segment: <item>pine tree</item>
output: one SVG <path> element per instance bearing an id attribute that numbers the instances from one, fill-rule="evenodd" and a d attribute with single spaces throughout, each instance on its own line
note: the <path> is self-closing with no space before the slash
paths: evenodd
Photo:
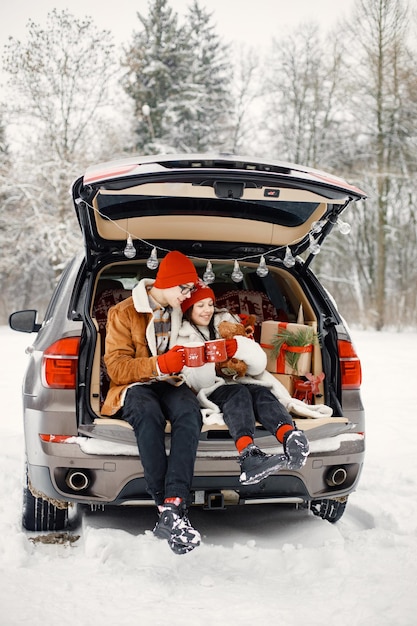
<path id="1" fill-rule="evenodd" d="M 169 6 L 167 0 L 150 0 L 148 18 L 138 13 L 143 29 L 135 34 L 133 43 L 127 53 L 124 64 L 127 69 L 123 84 L 129 96 L 134 100 L 137 125 L 136 148 L 142 152 L 157 152 L 171 150 L 191 152 L 226 147 L 230 121 L 231 97 L 231 64 L 227 54 L 227 47 L 221 43 L 211 23 L 211 15 L 201 8 L 196 0 L 190 8 L 184 25 L 179 25 L 179 17 Z"/>
<path id="2" fill-rule="evenodd" d="M 174 115 L 175 107 L 174 103 L 178 103 L 186 77 L 186 62 L 188 47 L 185 28 L 178 26 L 178 17 L 168 5 L 167 0 L 150 0 L 149 5 L 149 17 L 137 14 L 143 28 L 134 35 L 133 43 L 127 52 L 123 65 L 127 68 L 123 83 L 126 92 L 134 101 L 135 114 L 137 118 L 136 138 L 136 148 L 141 152 L 165 151 L 171 144 L 170 126 L 175 123 Z"/>
<path id="3" fill-rule="evenodd" d="M 211 21 L 212 15 L 199 6 L 198 0 L 194 0 L 187 17 L 188 21 L 187 25 L 189 50 L 187 77 L 178 107 L 178 122 L 175 127 L 177 132 L 176 143 L 188 151 L 201 151 L 227 148 L 227 138 L 230 132 L 232 100 L 231 91 L 232 75 L 231 64 L 228 46 L 222 44 Z"/>

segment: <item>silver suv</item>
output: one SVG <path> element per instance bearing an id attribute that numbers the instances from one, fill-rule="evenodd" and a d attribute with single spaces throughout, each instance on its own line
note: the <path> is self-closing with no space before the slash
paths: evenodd
<path id="1" fill-rule="evenodd" d="M 310 269 L 310 263 L 326 238 L 350 203 L 365 197 L 365 193 L 336 176 L 296 165 L 228 155 L 195 155 L 186 154 L 128 158 L 91 167 L 71 185 L 73 202 L 85 243 L 84 251 L 70 260 L 54 292 L 44 320 L 38 324 L 36 310 L 17 311 L 9 317 L 12 329 L 36 334 L 23 384 L 23 401 L 27 481 L 24 487 L 23 526 L 30 530 L 61 530 L 68 524 L 68 508 L 71 503 L 92 507 L 154 505 L 146 489 L 135 437 L 128 422 L 101 416 L 101 408 L 109 383 L 103 360 L 107 313 L 110 307 L 128 296 L 140 278 L 155 276 L 158 262 L 169 250 L 179 250 L 192 258 L 200 277 L 211 285 L 219 303 L 236 313 L 256 315 L 255 337 L 268 353 L 268 368 L 291 395 L 311 406 L 327 405 L 333 409 L 333 416 L 303 417 L 294 415 L 296 425 L 307 433 L 311 452 L 305 466 L 298 471 L 282 471 L 255 485 L 242 486 L 239 481 L 239 470 L 234 443 L 224 425 L 204 425 L 201 433 L 192 488 L 193 505 L 211 509 L 243 504 L 284 503 L 306 508 L 330 522 L 336 522 L 344 512 L 349 494 L 356 489 L 364 460 L 364 412 L 360 396 L 361 365 L 344 322 L 335 305 Z M 258 424 L 255 443 L 267 453 L 282 451 L 276 440 Z M 311 329 L 314 339 L 294 363 L 289 345 L 299 345 L 299 330 Z M 285 346 L 277 349 L 282 327 L 286 330 Z M 170 433 L 167 427 L 166 446 L 170 447 Z"/>

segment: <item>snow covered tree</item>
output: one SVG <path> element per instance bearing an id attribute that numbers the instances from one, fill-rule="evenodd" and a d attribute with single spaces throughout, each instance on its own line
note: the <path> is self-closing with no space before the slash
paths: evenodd
<path id="1" fill-rule="evenodd" d="M 0 168 L 2 167 L 4 163 L 8 160 L 8 147 L 4 125 L 1 113 L 0 115 Z"/>
<path id="2" fill-rule="evenodd" d="M 72 162 L 80 154 L 87 156 L 93 152 L 95 143 L 94 139 L 100 119 L 99 113 L 109 107 L 110 99 L 110 87 L 114 86 L 112 80 L 119 67 L 115 63 L 115 48 L 110 31 L 98 31 L 91 18 L 77 19 L 67 11 L 58 12 L 55 8 L 47 17 L 45 28 L 29 20 L 27 42 L 22 42 L 11 38 L 5 47 L 4 68 L 11 78 L 14 96 L 8 107 L 19 119 L 19 127 L 25 120 L 30 128 L 30 135 L 24 139 L 41 148 L 62 163 Z"/>
<path id="3" fill-rule="evenodd" d="M 14 181 L 11 175 L 11 167 L 9 147 L 7 141 L 5 129 L 3 122 L 2 110 L 0 110 L 0 283 L 2 287 L 0 291 L 0 324 L 5 323 L 10 312 L 7 308 L 9 300 L 7 290 L 7 285 L 10 279 L 10 269 L 13 265 L 13 261 L 9 259 L 9 254 L 13 240 L 9 229 L 10 209 L 12 207 L 16 194 Z"/>
<path id="4" fill-rule="evenodd" d="M 186 69 L 188 54 L 187 33 L 185 27 L 178 25 L 178 16 L 168 5 L 167 0 L 150 0 L 149 5 L 149 16 L 137 14 L 143 28 L 134 34 L 132 45 L 127 49 L 123 65 L 127 69 L 122 83 L 128 95 L 133 99 L 136 119 L 136 149 L 140 152 L 149 153 L 165 151 L 171 147 L 172 135 L 172 126 L 175 122 L 175 106 L 180 100 L 187 73 Z"/>
<path id="5" fill-rule="evenodd" d="M 338 38 L 322 37 L 318 25 L 313 23 L 303 23 L 291 33 L 279 40 L 274 40 L 268 61 L 269 65 L 264 86 L 265 101 L 267 102 L 266 129 L 270 139 L 269 151 L 286 160 L 315 167 L 320 165 L 323 169 L 329 169 L 338 165 L 336 155 L 340 146 L 341 118 L 343 107 L 342 89 L 343 81 L 342 49 Z"/>
<path id="6" fill-rule="evenodd" d="M 186 24 L 188 48 L 188 57 L 186 61 L 186 73 L 179 100 L 174 105 L 174 121 L 172 132 L 175 138 L 175 145 L 187 151 L 203 151 L 229 148 L 232 99 L 231 89 L 232 71 L 228 47 L 222 43 L 212 22 L 212 15 L 200 6 L 198 1 L 194 0 L 186 17 Z"/>
<path id="7" fill-rule="evenodd" d="M 417 272 L 415 261 L 415 250 L 417 235 L 415 210 L 409 199 L 413 193 L 412 180 L 417 174 L 416 154 L 417 140 L 415 121 L 417 114 L 416 59 L 407 43 L 410 35 L 410 14 L 407 4 L 399 0 L 358 0 L 355 12 L 350 22 L 350 32 L 356 41 L 351 57 L 351 80 L 355 86 L 350 104 L 351 128 L 356 157 L 352 165 L 352 176 L 362 179 L 362 184 L 369 194 L 369 198 L 357 216 L 353 238 L 362 248 L 362 287 L 368 310 L 372 312 L 374 327 L 379 330 L 396 318 L 392 311 L 399 311 L 399 304 L 403 302 L 402 320 L 407 317 L 406 304 L 409 312 L 416 310 L 415 288 L 410 290 L 410 284 L 416 284 Z M 403 278 L 407 277 L 407 284 L 403 284 Z"/>
<path id="8" fill-rule="evenodd" d="M 137 14 L 143 28 L 136 33 L 124 61 L 127 72 L 123 82 L 126 91 L 134 100 L 137 119 L 137 149 L 142 152 L 153 152 L 175 150 L 188 152 L 222 148 L 229 142 L 231 97 L 230 93 L 231 71 L 227 56 L 227 47 L 222 44 L 211 23 L 211 16 L 194 0 L 183 25 L 179 25 L 179 16 L 170 8 L 167 0 L 150 0 L 148 17 Z"/>
<path id="9" fill-rule="evenodd" d="M 1 244 L 2 260 L 6 262 L 7 279 L 3 286 L 9 297 L 30 298 L 30 294 L 47 298 L 55 280 L 72 254 L 81 244 L 81 235 L 68 194 L 69 185 L 91 159 L 100 158 L 103 134 L 112 130 L 109 118 L 110 92 L 119 67 L 115 62 L 115 51 L 110 32 L 97 30 L 90 18 L 77 19 L 66 11 L 59 12 L 55 10 L 48 14 L 45 28 L 29 20 L 26 42 L 11 38 L 4 51 L 4 69 L 10 77 L 7 105 L 7 132 L 13 146 L 13 165 L 8 174 L 13 182 L 13 188 L 2 208 L 6 234 Z M 31 280 L 23 286 L 22 266 Z"/>
<path id="10" fill-rule="evenodd" d="M 416 175 L 417 134 L 414 121 L 417 117 L 416 60 L 408 44 L 412 23 L 407 3 L 400 0 L 357 0 L 352 17 L 324 39 L 314 24 L 305 24 L 273 45 L 265 97 L 268 106 L 266 115 L 271 154 L 281 158 L 336 172 L 369 193 L 368 200 L 352 206 L 345 218 L 353 225 L 349 237 L 340 236 L 336 228 L 331 238 L 325 244 L 326 253 L 315 260 L 314 269 L 342 306 L 346 303 L 351 318 L 358 318 L 379 329 L 401 317 L 402 323 L 416 324 L 417 295 L 412 287 L 417 279 L 416 252 L 416 215 L 410 199 L 413 194 L 412 182 Z"/>
<path id="11" fill-rule="evenodd" d="M 258 76 L 262 74 L 259 55 L 253 48 L 248 48 L 243 44 L 234 49 L 234 66 L 232 89 L 233 98 L 232 125 L 230 148 L 235 154 L 247 154 L 251 153 L 266 157 L 265 145 L 260 138 L 264 124 L 261 104 L 264 98 Z"/>

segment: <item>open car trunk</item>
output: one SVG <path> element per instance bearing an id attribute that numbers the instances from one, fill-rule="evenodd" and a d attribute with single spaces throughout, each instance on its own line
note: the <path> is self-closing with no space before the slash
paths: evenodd
<path id="1" fill-rule="evenodd" d="M 337 368 L 338 363 L 326 357 L 325 336 L 334 346 L 336 319 L 331 319 L 331 311 L 326 315 L 327 328 L 319 327 L 318 319 L 311 304 L 307 300 L 301 287 L 296 279 L 290 272 L 278 267 L 261 279 L 256 273 L 256 265 L 252 263 L 240 264 L 245 279 L 238 286 L 230 278 L 231 266 L 221 261 L 213 263 L 217 280 L 211 285 L 216 295 L 217 308 L 226 308 L 234 314 L 244 313 L 256 315 L 255 338 L 269 355 L 267 368 L 283 386 L 288 394 L 311 405 L 328 404 L 333 408 L 333 417 L 302 417 L 293 412 L 293 417 L 298 428 L 305 431 L 310 441 L 324 439 L 355 431 L 355 424 L 346 415 L 342 415 L 336 390 L 330 385 L 330 381 L 340 378 L 340 372 L 324 371 L 326 362 L 327 367 Z M 83 417 L 79 429 L 80 434 L 122 444 L 137 446 L 133 431 L 128 423 L 121 419 L 104 417 L 100 411 L 110 384 L 104 364 L 105 339 L 107 314 L 110 307 L 130 296 L 133 287 L 140 278 L 154 277 L 155 273 L 147 268 L 144 261 L 135 260 L 129 263 L 124 262 L 112 263 L 97 274 L 89 317 L 96 331 L 95 349 L 90 351 L 93 355 L 87 400 L 88 405 L 82 412 Z M 315 337 L 310 351 L 302 355 L 296 371 L 281 357 L 280 362 L 271 355 L 270 336 L 278 329 L 278 322 L 297 331 L 309 326 Z M 225 424 L 203 424 L 199 451 L 235 452 L 234 445 Z M 265 449 L 276 448 L 277 441 L 258 424 L 256 432 L 257 443 Z M 203 272 L 204 266 L 196 264 L 199 275 Z M 167 444 L 169 447 L 169 422 L 167 428 Z"/>
<path id="2" fill-rule="evenodd" d="M 366 197 L 360 189 L 333 175 L 296 165 L 243 158 L 232 155 L 158 155 L 148 157 L 136 156 L 91 167 L 72 186 L 74 205 L 85 243 L 86 270 L 90 277 L 87 298 L 88 305 L 82 314 L 86 329 L 86 355 L 79 371 L 83 378 L 79 398 L 79 432 L 87 442 L 89 455 L 102 453 L 101 442 L 106 441 L 119 460 L 139 454 L 133 430 L 122 419 L 102 417 L 101 410 L 109 383 L 103 361 L 107 314 L 110 307 L 130 296 L 132 288 L 143 278 L 155 278 L 156 272 L 147 266 L 152 252 L 161 257 L 171 250 L 177 250 L 190 257 L 203 281 L 210 261 L 215 279 L 209 283 L 216 295 L 217 305 L 237 314 L 256 314 L 255 338 L 267 353 L 269 373 L 281 386 L 281 392 L 314 409 L 324 404 L 332 409 L 332 416 L 303 417 L 291 409 L 296 426 L 305 431 L 310 442 L 310 455 L 302 472 L 283 472 L 268 478 L 267 485 L 244 487 L 239 484 L 234 443 L 225 424 L 204 424 L 200 436 L 193 483 L 196 503 L 207 502 L 213 490 L 234 493 L 240 503 L 258 498 L 302 502 L 324 494 L 344 496 L 355 486 L 362 466 L 364 446 L 364 415 L 357 376 L 350 388 L 344 384 L 346 363 L 351 357 L 341 355 L 339 345 L 344 342 L 350 346 L 351 340 L 336 307 L 308 267 L 334 226 L 341 226 L 341 216 L 349 204 Z M 301 368 L 289 368 L 286 355 L 274 356 L 271 352 L 271 340 L 279 323 L 295 334 L 300 328 L 312 330 L 314 338 L 308 351 L 300 357 Z M 254 442 L 267 453 L 281 453 L 282 445 L 258 423 Z M 232 275 L 236 262 L 244 277 L 234 282 Z M 170 447 L 169 423 L 166 425 L 166 449 Z M 344 476 L 341 482 L 333 480 L 333 471 Z M 266 273 L 258 272 L 261 261 L 265 263 Z"/>

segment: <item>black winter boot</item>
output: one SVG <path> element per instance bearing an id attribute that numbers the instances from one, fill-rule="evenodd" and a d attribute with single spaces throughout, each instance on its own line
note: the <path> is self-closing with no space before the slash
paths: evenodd
<path id="1" fill-rule="evenodd" d="M 167 502 L 160 513 L 158 521 L 152 533 L 158 538 L 167 540 L 170 547 L 176 554 L 184 554 L 192 550 L 199 545 L 201 540 L 200 533 L 192 527 L 187 515 L 187 510 L 184 505 L 177 506 Z"/>
<path id="2" fill-rule="evenodd" d="M 297 470 L 305 465 L 309 451 L 309 443 L 303 431 L 298 430 L 294 430 L 290 431 L 285 435 L 283 444 L 285 453 L 287 458 L 287 467 L 291 470 Z"/>
<path id="3" fill-rule="evenodd" d="M 284 455 L 267 455 L 254 444 L 249 444 L 241 453 L 238 460 L 241 467 L 240 483 L 246 485 L 259 483 L 271 474 L 287 467 L 288 458 Z"/>

